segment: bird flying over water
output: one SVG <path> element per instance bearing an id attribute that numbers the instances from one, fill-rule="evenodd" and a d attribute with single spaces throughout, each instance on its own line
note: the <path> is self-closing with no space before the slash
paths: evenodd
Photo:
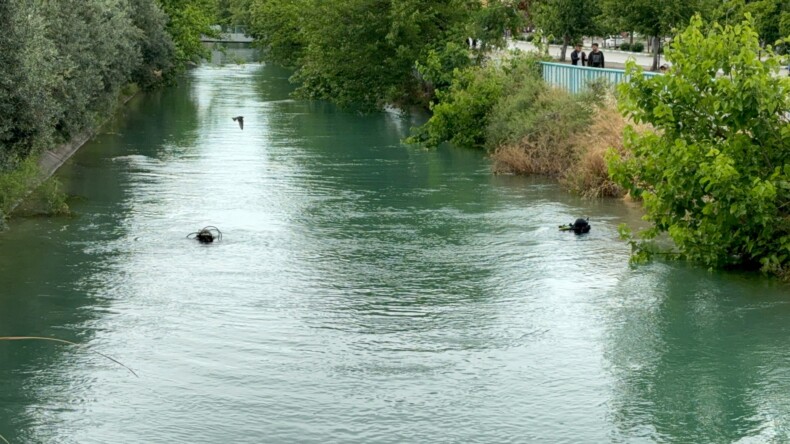
<path id="1" fill-rule="evenodd" d="M 231 119 L 234 121 L 238 121 L 240 128 L 243 130 L 244 123 L 243 122 L 244 117 L 242 116 L 238 116 Z"/>

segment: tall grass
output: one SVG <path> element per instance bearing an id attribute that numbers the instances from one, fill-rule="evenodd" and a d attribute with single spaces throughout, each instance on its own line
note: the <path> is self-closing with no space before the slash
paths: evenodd
<path id="1" fill-rule="evenodd" d="M 513 95 L 502 99 L 492 113 L 488 130 L 489 149 L 492 153 L 494 173 L 544 175 L 558 179 L 564 188 L 586 197 L 622 197 L 626 192 L 610 179 L 606 156 L 611 148 L 624 156 L 623 130 L 629 122 L 619 113 L 613 93 L 610 88 L 602 84 L 594 84 L 584 93 L 575 95 L 548 86 L 538 79 L 536 85 L 530 85 Z"/>
<path id="2" fill-rule="evenodd" d="M 37 156 L 32 156 L 0 169 L 0 230 L 4 229 L 4 219 L 12 213 L 25 216 L 65 214 L 69 212 L 65 193 L 62 192 L 60 182 L 54 177 L 41 182 L 42 175 L 38 163 Z"/>
<path id="3" fill-rule="evenodd" d="M 0 215 L 10 213 L 15 205 L 34 187 L 39 177 L 39 170 L 36 161 L 32 158 L 28 158 L 24 160 L 11 165 L 5 165 L 5 168 L 0 168 Z"/>
<path id="4" fill-rule="evenodd" d="M 624 118 L 617 109 L 615 99 L 610 96 L 602 106 L 597 108 L 590 124 L 584 134 L 576 134 L 568 141 L 577 155 L 577 159 L 569 168 L 563 171 L 560 177 L 560 183 L 566 188 L 583 196 L 591 198 L 608 197 L 623 197 L 627 192 L 610 178 L 606 156 L 612 149 L 622 157 L 626 157 L 627 153 L 623 145 L 623 132 L 626 126 L 633 123 Z M 636 126 L 637 131 L 647 131 L 647 126 Z"/>

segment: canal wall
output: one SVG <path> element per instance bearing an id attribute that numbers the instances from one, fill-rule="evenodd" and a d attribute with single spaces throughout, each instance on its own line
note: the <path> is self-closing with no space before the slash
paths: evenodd
<path id="1" fill-rule="evenodd" d="M 27 192 L 13 204 L 10 206 L 9 215 L 44 182 L 50 178 L 58 169 L 95 135 L 104 124 L 122 107 L 138 94 L 138 90 L 133 93 L 125 95 L 120 98 L 114 111 L 109 117 L 93 127 L 82 132 L 75 136 L 70 140 L 64 143 L 43 151 L 37 162 L 38 166 L 38 174 L 30 181 Z M 4 223 L 5 216 L 0 209 L 0 232 L 6 227 Z"/>

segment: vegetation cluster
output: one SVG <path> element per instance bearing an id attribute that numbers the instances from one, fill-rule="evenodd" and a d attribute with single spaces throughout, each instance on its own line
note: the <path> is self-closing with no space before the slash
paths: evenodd
<path id="1" fill-rule="evenodd" d="M 778 75 L 780 62 L 774 57 L 761 57 L 763 50 L 752 20 L 736 25 L 707 24 L 698 16 L 691 20 L 690 26 L 676 37 L 666 54 L 673 64 L 668 75 L 645 78 L 639 75 L 640 69 L 631 63 L 632 82 L 620 85 L 620 101 L 623 111 L 634 121 L 652 126 L 657 131 L 638 134 L 628 128 L 625 133 L 626 156 L 610 155 L 610 170 L 616 182 L 644 200 L 647 219 L 653 222 L 653 228 L 641 234 L 648 241 L 666 232 L 677 247 L 676 256 L 714 267 L 760 268 L 764 271 L 790 277 L 790 78 Z M 656 251 L 654 242 L 634 242 L 638 259 L 646 258 Z"/>
<path id="2" fill-rule="evenodd" d="M 482 61 L 488 49 L 504 47 L 506 31 L 516 31 L 523 22 L 523 17 L 515 0 L 504 0 L 485 3 L 477 0 L 337 0 L 330 2 L 318 0 L 231 0 L 229 8 L 238 14 L 238 20 L 247 24 L 250 32 L 262 45 L 270 60 L 295 69 L 294 79 L 298 85 L 298 95 L 305 98 L 329 100 L 344 106 L 352 105 L 368 110 L 391 104 L 407 105 L 416 103 L 426 105 L 432 99 L 435 89 L 445 87 L 453 69 Z M 470 41 L 475 44 L 472 55 L 467 49 Z"/>
<path id="3" fill-rule="evenodd" d="M 38 172 L 33 159 L 43 150 L 64 142 L 93 127 L 111 113 L 121 97 L 141 88 L 150 88 L 169 80 L 189 61 L 201 55 L 200 34 L 209 32 L 216 13 L 215 0 L 14 0 L 0 2 L 0 92 L 0 219 L 37 181 Z"/>

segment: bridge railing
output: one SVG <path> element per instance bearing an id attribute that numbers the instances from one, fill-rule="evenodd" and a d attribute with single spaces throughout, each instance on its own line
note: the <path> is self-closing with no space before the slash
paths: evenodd
<path id="1" fill-rule="evenodd" d="M 628 77 L 623 70 L 579 66 L 557 63 L 545 62 L 541 62 L 542 68 L 542 74 L 544 81 L 554 86 L 560 87 L 570 92 L 575 93 L 579 92 L 585 89 L 589 82 L 604 79 L 610 83 L 615 85 L 627 81 Z M 652 77 L 660 74 L 658 73 L 644 72 L 643 75 L 647 77 Z"/>

